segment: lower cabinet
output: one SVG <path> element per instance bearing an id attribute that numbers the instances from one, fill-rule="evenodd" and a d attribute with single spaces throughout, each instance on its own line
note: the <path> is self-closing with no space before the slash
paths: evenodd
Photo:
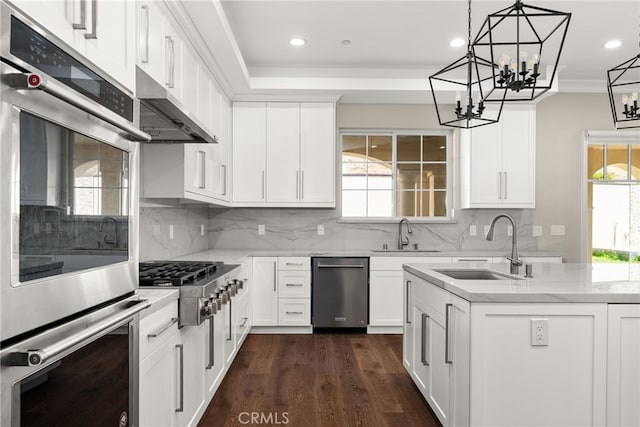
<path id="1" fill-rule="evenodd" d="M 207 327 L 206 322 L 199 326 L 191 326 L 183 327 L 180 332 L 180 342 L 182 355 L 180 363 L 180 370 L 179 375 L 182 380 L 179 389 L 179 393 L 180 405 L 182 410 L 178 412 L 178 426 L 196 426 L 204 409 L 209 400 L 205 400 L 204 386 L 204 370 L 206 365 L 203 335 L 203 332 Z"/>
<path id="2" fill-rule="evenodd" d="M 435 414 L 443 426 L 548 426 L 569 425 L 592 426 L 598 425 L 621 426 L 639 425 L 640 369 L 637 362 L 640 357 L 640 305 L 619 305 L 600 303 L 471 303 L 412 274 L 405 273 L 405 310 L 403 346 L 403 364 Z M 543 321 L 547 326 L 547 344 L 536 343 L 532 337 L 532 322 Z"/>

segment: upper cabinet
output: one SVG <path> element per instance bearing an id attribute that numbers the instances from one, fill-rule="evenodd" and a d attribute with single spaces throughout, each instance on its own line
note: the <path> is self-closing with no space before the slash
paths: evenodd
<path id="1" fill-rule="evenodd" d="M 460 145 L 461 208 L 535 208 L 535 152 L 536 130 L 535 112 L 534 108 L 508 109 L 504 108 L 499 123 L 461 131 Z"/>
<path id="2" fill-rule="evenodd" d="M 124 0 L 23 0 L 14 0 L 12 3 L 43 27 L 54 34 L 70 47 L 85 57 L 122 85 L 133 92 L 135 85 L 135 49 L 131 42 L 135 34 L 135 2 Z"/>
<path id="3" fill-rule="evenodd" d="M 233 206 L 314 207 L 335 207 L 335 107 L 333 103 L 251 102 L 235 102 L 233 106 Z"/>

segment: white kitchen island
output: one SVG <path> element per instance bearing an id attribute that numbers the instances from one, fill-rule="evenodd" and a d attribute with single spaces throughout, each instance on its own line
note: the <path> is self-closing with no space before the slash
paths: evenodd
<path id="1" fill-rule="evenodd" d="M 508 265 L 486 264 L 457 265 L 405 264 L 404 285 L 405 293 L 403 363 L 443 426 L 640 426 L 640 271 L 630 271 L 629 280 L 594 281 L 591 264 L 535 264 L 532 279 L 501 277 L 496 280 L 455 279 L 444 274 L 443 270 L 461 269 L 494 272 L 508 276 Z"/>

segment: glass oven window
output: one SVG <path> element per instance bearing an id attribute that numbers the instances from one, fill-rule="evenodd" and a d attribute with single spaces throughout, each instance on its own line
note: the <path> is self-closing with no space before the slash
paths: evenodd
<path id="1" fill-rule="evenodd" d="M 129 156 L 128 152 L 78 133 L 26 112 L 20 112 L 20 193 L 19 262 L 21 282 L 54 275 L 118 263 L 128 259 L 129 199 Z"/>

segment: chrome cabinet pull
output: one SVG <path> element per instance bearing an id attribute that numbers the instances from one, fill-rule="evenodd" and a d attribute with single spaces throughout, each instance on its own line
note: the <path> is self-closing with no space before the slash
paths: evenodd
<path id="1" fill-rule="evenodd" d="M 141 57 L 142 55 L 141 62 L 144 63 L 149 63 L 149 40 L 150 26 L 149 5 L 141 5 L 142 15 L 144 18 L 144 25 L 141 26 L 144 28 L 144 46 L 141 52 Z"/>
<path id="2" fill-rule="evenodd" d="M 489 260 L 488 259 L 478 258 L 467 258 L 465 259 L 458 259 L 457 262 L 489 262 Z"/>
<path id="3" fill-rule="evenodd" d="M 168 322 L 168 323 L 155 332 L 147 334 L 148 339 L 149 338 L 155 338 L 159 336 L 166 331 L 172 326 L 177 323 L 178 323 L 179 319 L 180 318 L 174 317 Z"/>
<path id="4" fill-rule="evenodd" d="M 406 317 L 405 321 L 409 324 L 412 323 L 410 319 L 409 306 L 409 302 L 410 288 L 411 282 L 410 280 L 406 280 L 406 296 L 405 307 Z"/>
<path id="5" fill-rule="evenodd" d="M 289 262 L 284 263 L 288 266 L 303 266 L 303 263 L 297 263 Z"/>
<path id="6" fill-rule="evenodd" d="M 242 318 L 243 322 L 240 325 L 241 328 L 245 327 L 248 321 L 248 317 L 244 317 Z"/>
<path id="7" fill-rule="evenodd" d="M 286 311 L 286 314 L 297 315 L 301 315 L 304 313 L 300 311 Z"/>
<path id="8" fill-rule="evenodd" d="M 300 194 L 301 193 L 300 199 L 303 200 L 304 198 L 304 170 L 302 170 L 301 173 Z"/>
<path id="9" fill-rule="evenodd" d="M 91 13 L 92 17 L 92 32 L 84 35 L 85 39 L 97 39 L 97 27 L 98 21 L 97 4 L 97 0 L 92 0 L 91 5 L 92 3 L 92 9 Z"/>
<path id="10" fill-rule="evenodd" d="M 501 201 L 502 197 L 502 172 L 498 172 L 498 192 L 499 192 L 498 197 Z"/>
<path id="11" fill-rule="evenodd" d="M 296 199 L 300 199 L 300 195 L 299 186 L 300 182 L 299 175 L 299 171 L 296 171 Z"/>
<path id="12" fill-rule="evenodd" d="M 214 367 L 215 360 L 214 351 L 214 342 L 215 336 L 214 324 L 215 320 L 214 316 L 209 316 L 209 357 L 208 364 L 205 369 L 210 369 Z"/>
<path id="13" fill-rule="evenodd" d="M 232 337 L 232 304 L 230 300 L 229 304 L 228 315 L 228 336 L 226 340 L 229 341 L 231 341 Z"/>
<path id="14" fill-rule="evenodd" d="M 226 165 L 220 165 L 220 172 L 219 170 L 220 175 L 219 179 L 222 184 L 222 189 L 220 193 L 220 195 L 226 195 Z"/>
<path id="15" fill-rule="evenodd" d="M 166 60 L 167 64 L 167 80 L 164 85 L 170 88 L 174 88 L 175 63 L 175 47 L 173 38 L 170 36 L 165 36 L 166 50 L 169 53 Z"/>
<path id="16" fill-rule="evenodd" d="M 198 150 L 199 164 L 200 170 L 199 183 L 198 188 L 201 189 L 205 189 L 206 187 L 206 156 L 204 151 L 200 150 Z"/>
<path id="17" fill-rule="evenodd" d="M 80 22 L 76 23 L 76 22 L 72 23 L 72 28 L 75 29 L 86 30 L 86 0 L 80 0 Z"/>
<path id="18" fill-rule="evenodd" d="M 318 264 L 318 268 L 365 268 L 365 266 L 361 264 L 352 264 L 336 265 L 332 265 Z"/>
<path id="19" fill-rule="evenodd" d="M 274 263 L 274 271 L 273 284 L 274 282 L 273 289 L 275 293 L 277 291 L 276 286 L 277 288 L 277 273 L 276 268 Z"/>
<path id="20" fill-rule="evenodd" d="M 422 312 L 422 320 L 421 343 L 421 361 L 423 365 L 427 366 L 431 365 L 427 358 L 426 342 L 430 340 L 430 332 L 428 324 L 430 316 Z M 429 336 L 425 337 L 425 332 L 429 331 Z"/>
<path id="21" fill-rule="evenodd" d="M 286 286 L 291 287 L 302 287 L 303 285 L 304 284 L 292 283 L 286 283 Z"/>
<path id="22" fill-rule="evenodd" d="M 265 172 L 263 169 L 262 174 L 262 199 L 265 199 Z"/>
<path id="23" fill-rule="evenodd" d="M 176 408 L 175 412 L 184 412 L 184 348 L 182 344 L 178 344 L 175 346 L 179 351 L 180 358 L 179 369 L 179 404 L 178 408 Z"/>
<path id="24" fill-rule="evenodd" d="M 450 320 L 451 315 L 451 311 L 453 304 L 447 302 L 446 306 L 445 317 L 445 364 L 452 364 L 453 362 L 450 357 L 451 355 L 450 348 L 451 318 Z"/>
<path id="25" fill-rule="evenodd" d="M 508 199 L 508 175 L 506 171 L 504 173 L 504 198 L 505 200 Z"/>

